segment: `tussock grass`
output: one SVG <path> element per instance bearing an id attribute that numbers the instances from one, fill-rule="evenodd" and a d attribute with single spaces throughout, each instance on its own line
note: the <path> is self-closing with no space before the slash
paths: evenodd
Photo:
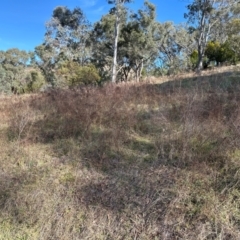
<path id="1" fill-rule="evenodd" d="M 239 239 L 240 234 L 240 78 L 237 72 L 230 72 L 172 80 L 161 84 L 150 83 L 107 85 L 101 88 L 84 88 L 72 90 L 60 90 L 32 95 L 5 97 L 0 97 L 0 239 L 160 239 Z"/>

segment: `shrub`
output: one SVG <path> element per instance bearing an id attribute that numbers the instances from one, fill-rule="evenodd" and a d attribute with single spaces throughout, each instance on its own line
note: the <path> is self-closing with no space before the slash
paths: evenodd
<path id="1" fill-rule="evenodd" d="M 209 41 L 206 47 L 205 54 L 208 59 L 209 63 L 211 61 L 215 61 L 217 65 L 224 62 L 234 62 L 235 60 L 235 54 L 230 45 L 228 42 L 221 44 L 219 42 L 215 41 L 211 41 L 210 43 Z"/>
<path id="2" fill-rule="evenodd" d="M 94 65 L 90 65 L 82 66 L 77 63 L 78 62 L 67 61 L 69 62 L 64 62 L 59 68 L 57 71 L 58 78 L 62 79 L 65 84 L 69 86 L 74 86 L 83 84 L 86 85 L 92 84 L 96 84 L 100 81 L 100 77 L 98 72 Z"/>
<path id="3" fill-rule="evenodd" d="M 39 91 L 42 87 L 42 86 L 46 84 L 45 80 L 43 76 L 40 72 L 35 71 L 31 71 L 29 75 L 28 73 L 26 84 L 24 87 L 24 92 L 34 92 Z"/>
<path id="4" fill-rule="evenodd" d="M 194 68 L 197 66 L 198 58 L 198 54 L 197 50 L 195 50 L 191 53 L 190 57 L 191 67 Z"/>

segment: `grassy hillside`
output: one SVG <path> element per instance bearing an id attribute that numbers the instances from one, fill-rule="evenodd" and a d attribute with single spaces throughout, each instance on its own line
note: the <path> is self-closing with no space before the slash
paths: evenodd
<path id="1" fill-rule="evenodd" d="M 236 71 L 193 78 L 177 79 L 160 84 L 156 83 L 115 85 L 109 85 L 102 88 L 87 88 L 71 91 L 58 91 L 25 96 L 0 97 L 0 239 L 42 240 L 93 239 L 139 239 L 143 240 L 156 239 L 172 240 L 177 239 L 239 239 L 240 235 L 240 74 Z"/>

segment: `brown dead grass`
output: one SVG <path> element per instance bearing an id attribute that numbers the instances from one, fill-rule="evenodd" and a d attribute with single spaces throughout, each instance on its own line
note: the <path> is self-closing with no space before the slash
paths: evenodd
<path id="1" fill-rule="evenodd" d="M 222 73 L 206 77 L 198 76 L 196 82 L 194 77 L 159 84 L 151 83 L 108 85 L 102 88 L 84 88 L 70 91 L 64 90 L 32 95 L 5 97 L 0 97 L 0 239 L 161 239 L 169 240 L 176 239 L 239 239 L 240 233 L 240 109 L 240 82 L 238 73 Z"/>

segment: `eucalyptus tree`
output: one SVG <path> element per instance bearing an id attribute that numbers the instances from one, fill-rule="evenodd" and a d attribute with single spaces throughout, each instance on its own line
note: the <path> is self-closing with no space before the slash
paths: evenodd
<path id="1" fill-rule="evenodd" d="M 45 80 L 53 86 L 55 86 L 56 82 L 55 70 L 56 66 L 61 58 L 61 55 L 58 55 L 51 46 L 46 44 L 47 43 L 44 43 L 36 47 L 35 48 L 34 53 L 32 56 L 32 64 L 37 66 L 41 71 L 45 78 Z"/>
<path id="2" fill-rule="evenodd" d="M 2 92 L 6 92 L 7 90 L 10 91 L 11 85 L 12 84 L 8 81 L 7 76 L 7 72 L 5 68 L 3 66 L 3 62 L 5 59 L 5 53 L 4 51 L 0 51 L 0 91 Z"/>
<path id="3" fill-rule="evenodd" d="M 169 74 L 188 69 L 190 56 L 196 46 L 195 41 L 192 36 L 193 35 L 188 34 L 188 31 L 185 25 L 174 25 L 173 22 L 165 22 L 163 23 L 157 23 L 157 39 L 158 57 L 159 60 L 158 65 L 160 66 Z"/>
<path id="4" fill-rule="evenodd" d="M 185 17 L 191 25 L 189 29 L 190 33 L 194 33 L 196 41 L 198 54 L 198 58 L 197 69 L 200 70 L 203 68 L 203 60 L 206 47 L 208 41 L 211 40 L 212 35 L 215 30 L 218 23 L 222 21 L 222 19 L 229 19 L 233 16 L 232 11 L 237 5 L 239 1 L 233 0 L 195 0 L 187 6 L 188 11 L 185 15 Z"/>
<path id="5" fill-rule="evenodd" d="M 234 52 L 236 60 L 239 59 L 240 59 L 240 18 L 234 18 L 236 19 L 232 19 L 227 25 L 227 34 L 228 38 L 227 42 L 228 42 L 231 49 Z"/>
<path id="6" fill-rule="evenodd" d="M 89 52 L 87 47 L 86 49 L 86 42 L 89 36 L 91 26 L 89 22 L 86 18 L 83 12 L 80 8 L 74 8 L 72 11 L 66 7 L 59 6 L 54 9 L 52 17 L 46 24 L 46 28 L 45 41 L 47 45 L 49 45 L 56 50 L 58 54 L 61 53 L 65 55 L 69 60 L 73 60 L 78 62 L 83 65 L 87 61 L 89 57 Z"/>
<path id="7" fill-rule="evenodd" d="M 114 7 L 110 10 L 113 14 L 114 12 L 115 20 L 114 38 L 113 47 L 113 53 L 112 70 L 112 74 L 111 79 L 114 84 L 116 82 L 117 72 L 117 59 L 118 47 L 118 43 L 120 32 L 121 19 L 124 12 L 124 5 L 125 3 L 129 3 L 132 1 L 130 0 L 108 0 L 109 5 L 110 4 L 114 4 Z"/>
<path id="8" fill-rule="evenodd" d="M 115 50 L 113 42 L 115 41 L 115 26 L 116 18 L 114 12 L 110 11 L 111 12 L 103 16 L 99 21 L 95 23 L 91 34 L 90 41 L 94 47 L 92 50 L 92 62 L 100 69 L 100 73 L 103 80 L 107 80 L 112 79 L 113 63 L 114 54 Z M 118 40 L 117 55 L 115 55 L 117 64 L 115 67 L 115 78 L 114 82 L 121 80 L 126 80 L 126 77 L 124 73 L 126 69 L 127 59 L 125 58 L 126 52 L 126 46 L 125 41 L 123 38 L 123 30 L 126 26 L 129 18 L 129 12 L 125 7 L 121 13 L 120 23 L 121 27 L 118 36 Z"/>
<path id="9" fill-rule="evenodd" d="M 92 51 L 91 62 L 96 65 L 96 66 L 100 71 L 101 77 L 103 81 L 108 80 L 111 78 L 111 73 L 114 48 L 113 50 L 114 33 L 114 29 L 115 19 L 114 15 L 109 13 L 105 15 L 97 22 L 94 25 L 90 35 L 89 42 L 88 40 L 89 45 L 93 45 Z M 120 24 L 124 25 L 126 20 L 122 18 L 122 23 Z M 118 72 L 118 68 L 116 71 Z"/>
<path id="10" fill-rule="evenodd" d="M 119 42 L 123 49 L 123 60 L 125 60 L 125 67 L 122 69 L 128 69 L 128 71 L 132 70 L 135 74 L 135 80 L 139 81 L 141 77 L 144 64 L 150 65 L 149 64 L 156 59 L 158 50 L 157 49 L 156 40 L 157 42 L 156 32 L 157 28 L 156 24 L 156 9 L 154 5 L 147 1 L 146 0 L 144 4 L 145 8 L 140 10 L 136 13 L 131 15 L 129 20 L 125 27 L 122 30 L 122 40 Z"/>
<path id="11" fill-rule="evenodd" d="M 156 40 L 155 33 L 156 35 L 156 19 L 155 21 L 156 11 L 155 6 L 149 2 L 145 2 L 145 8 L 138 10 L 137 13 L 132 13 L 126 9 L 122 9 L 120 21 L 121 28 L 118 34 L 118 40 L 117 55 L 115 55 L 118 64 L 115 69 L 115 78 L 113 82 L 121 80 L 127 81 L 131 77 L 138 81 L 141 77 L 143 67 L 145 66 L 155 59 L 157 55 Z M 101 74 L 106 73 L 106 76 L 111 70 L 111 76 L 107 76 L 112 79 L 112 70 L 108 67 L 112 65 L 111 63 L 116 49 L 112 44 L 115 40 L 115 22 L 116 20 L 115 15 L 110 12 L 110 13 L 102 17 L 100 21 L 95 24 L 91 36 L 91 40 L 95 46 L 93 49 L 93 60 L 96 65 L 101 68 Z"/>
<path id="12" fill-rule="evenodd" d="M 88 46 L 87 48 L 87 39 L 88 41 L 91 25 L 87 20 L 84 14 L 80 8 L 75 8 L 71 10 L 66 7 L 59 6 L 54 9 L 51 19 L 46 23 L 46 27 L 45 40 L 43 44 L 35 48 L 35 52 L 36 56 L 34 60 L 44 74 L 47 81 L 53 84 L 57 84 L 55 71 L 57 67 L 61 62 L 68 61 L 72 61 L 77 62 L 81 65 L 85 64 L 89 61 L 90 55 L 90 51 Z"/>
<path id="13" fill-rule="evenodd" d="M 30 61 L 30 57 L 29 53 L 23 50 L 20 50 L 16 48 L 12 48 L 5 51 L 0 51 L 0 75 L 1 89 L 5 91 L 6 92 L 10 92 L 12 87 L 13 88 L 21 88 L 26 82 L 26 71 L 28 67 Z"/>

